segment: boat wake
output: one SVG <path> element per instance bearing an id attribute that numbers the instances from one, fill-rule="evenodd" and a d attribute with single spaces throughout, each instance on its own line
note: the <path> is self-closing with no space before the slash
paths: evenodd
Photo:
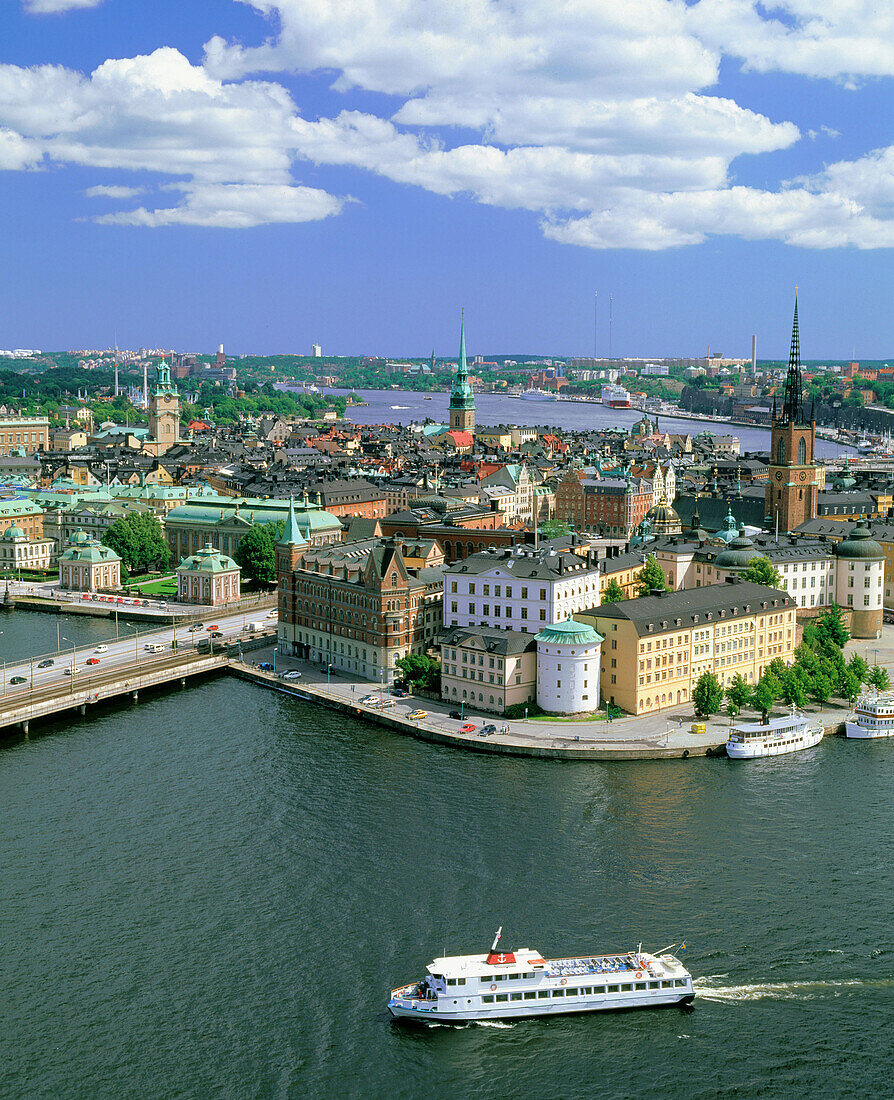
<path id="1" fill-rule="evenodd" d="M 497 1021 L 483 1021 L 476 1021 L 477 1026 L 504 1029 L 510 1029 L 516 1026 L 515 1024 Z"/>
<path id="2" fill-rule="evenodd" d="M 860 988 L 894 988 L 894 980 L 867 981 L 856 979 L 843 980 L 765 983 L 757 983 L 734 986 L 713 986 L 709 985 L 711 977 L 695 979 L 694 986 L 696 998 L 721 1002 L 742 1002 L 764 1000 L 809 1000 L 821 997 L 836 997 L 848 990 Z"/>
<path id="3" fill-rule="evenodd" d="M 410 408 L 409 406 L 393 405 L 391 407 L 392 410 L 407 410 Z"/>

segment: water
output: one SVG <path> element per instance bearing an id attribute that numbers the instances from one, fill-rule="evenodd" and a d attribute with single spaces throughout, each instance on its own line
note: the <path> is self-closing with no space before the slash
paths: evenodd
<path id="1" fill-rule="evenodd" d="M 235 680 L 223 678 L 126 707 L 61 721 L 37 738 L 0 748 L 1 972 L 4 1011 L 0 1093 L 5 1098 L 253 1097 L 528 1098 L 881 1096 L 890 1094 L 890 1022 L 894 1009 L 894 954 L 891 947 L 894 745 L 830 740 L 798 756 L 738 765 L 719 760 L 600 764 L 487 757 L 417 742 Z M 531 946 L 549 954 L 663 946 L 684 937 L 699 990 L 694 1011 L 669 1010 L 459 1027 L 391 1023 L 384 1007 L 390 987 L 416 977 L 436 952 L 485 950 L 500 923 L 506 946 Z M 7 633 L 20 614 L 0 619 Z"/>
<path id="2" fill-rule="evenodd" d="M 610 409 L 596 403 L 542 401 L 513 399 L 493 394 L 475 394 L 476 422 L 486 425 L 506 423 L 528 426 L 557 425 L 563 429 L 575 431 L 616 427 L 629 428 L 643 417 L 642 412 L 632 409 Z M 450 394 L 440 391 L 429 393 L 430 401 L 420 392 L 397 390 L 330 390 L 331 394 L 356 392 L 369 406 L 348 407 L 347 416 L 358 424 L 405 424 L 429 419 L 447 421 Z M 711 420 L 678 419 L 658 414 L 659 429 L 672 433 L 695 435 L 704 431 L 720 434 L 732 434 L 739 438 L 742 451 L 770 451 L 770 429 L 738 426 Z M 834 458 L 841 454 L 856 455 L 856 449 L 817 439 L 815 451 L 818 458 Z"/>

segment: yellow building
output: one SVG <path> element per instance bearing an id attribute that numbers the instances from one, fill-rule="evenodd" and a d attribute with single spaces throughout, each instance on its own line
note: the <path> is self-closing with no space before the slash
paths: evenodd
<path id="1" fill-rule="evenodd" d="M 533 634 L 512 630 L 504 630 L 486 627 L 454 627 L 441 635 L 441 696 L 444 701 L 456 705 L 474 706 L 478 710 L 501 713 L 513 705 L 533 704 L 536 698 L 537 678 L 537 645 Z"/>
<path id="2" fill-rule="evenodd" d="M 475 434 L 476 442 L 482 445 L 485 449 L 490 448 L 494 450 L 508 451 L 512 449 L 512 436 L 509 429 L 495 428 L 477 428 Z"/>
<path id="3" fill-rule="evenodd" d="M 775 657 L 790 663 L 796 644 L 796 602 L 783 591 L 748 582 L 739 581 L 613 603 L 575 614 L 577 620 L 591 624 L 605 639 L 602 648 L 602 697 L 631 714 L 642 715 L 691 702 L 692 692 L 700 674 L 712 670 L 725 688 L 737 673 L 753 685 Z"/>

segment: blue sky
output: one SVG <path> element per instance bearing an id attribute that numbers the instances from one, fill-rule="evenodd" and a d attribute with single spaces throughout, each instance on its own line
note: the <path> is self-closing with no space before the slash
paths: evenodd
<path id="1" fill-rule="evenodd" d="M 894 233 L 894 94 L 894 6 L 869 0 L 783 0 L 775 6 L 746 0 L 232 0 L 7 0 L 0 8 L 0 214 L 6 258 L 0 292 L 0 347 L 71 347 L 152 344 L 199 351 L 306 352 L 314 340 L 331 354 L 453 354 L 460 307 L 465 307 L 470 352 L 593 353 L 593 291 L 599 291 L 599 353 L 609 353 L 609 294 L 614 296 L 611 352 L 630 355 L 749 354 L 752 331 L 761 356 L 786 355 L 794 285 L 799 283 L 803 356 L 876 358 L 894 356 L 890 319 Z"/>

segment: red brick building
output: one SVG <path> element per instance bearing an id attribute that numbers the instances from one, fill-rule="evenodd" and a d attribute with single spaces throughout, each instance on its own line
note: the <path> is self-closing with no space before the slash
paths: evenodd
<path id="1" fill-rule="evenodd" d="M 577 531 L 597 534 L 607 537 L 628 538 L 654 504 L 652 484 L 642 479 L 611 478 L 599 479 L 584 479 L 581 471 L 571 468 L 557 484 L 555 514 L 556 521 L 570 525 Z"/>

